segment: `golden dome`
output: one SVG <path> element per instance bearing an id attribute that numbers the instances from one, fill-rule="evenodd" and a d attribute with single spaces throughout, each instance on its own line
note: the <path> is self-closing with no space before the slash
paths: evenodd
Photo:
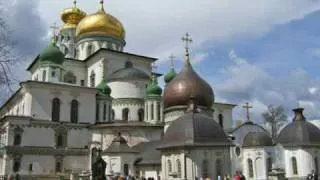
<path id="1" fill-rule="evenodd" d="M 81 37 L 98 35 L 96 36 L 105 36 L 112 37 L 123 40 L 125 39 L 125 30 L 121 22 L 117 19 L 111 15 L 105 12 L 103 8 L 101 8 L 98 12 L 87 16 L 81 20 L 76 29 L 76 36 Z"/>
<path id="2" fill-rule="evenodd" d="M 65 23 L 62 28 L 63 29 L 76 28 L 78 24 L 86 15 L 86 13 L 81 10 L 80 9 L 76 7 L 76 1 L 74 1 L 74 7 L 65 9 L 62 13 L 61 16 L 62 21 Z"/>

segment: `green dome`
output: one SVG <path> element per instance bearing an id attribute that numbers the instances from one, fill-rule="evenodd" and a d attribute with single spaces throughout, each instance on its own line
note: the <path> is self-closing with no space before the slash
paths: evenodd
<path id="1" fill-rule="evenodd" d="M 64 60 L 64 55 L 59 49 L 53 41 L 52 43 L 50 43 L 48 47 L 43 51 L 42 52 L 39 57 L 40 61 L 44 63 L 51 63 L 58 64 L 62 64 Z"/>
<path id="2" fill-rule="evenodd" d="M 177 74 L 176 73 L 174 69 L 175 68 L 171 68 L 170 72 L 168 73 L 164 76 L 164 81 L 168 84 L 171 80 L 175 78 Z"/>
<path id="3" fill-rule="evenodd" d="M 107 84 L 104 78 L 99 85 L 97 87 L 103 94 L 109 96 L 111 93 L 111 89 Z"/>
<path id="4" fill-rule="evenodd" d="M 147 95 L 150 96 L 161 96 L 162 92 L 162 89 L 159 85 L 158 87 L 157 81 L 154 77 L 149 85 L 148 84 L 147 91 Z"/>

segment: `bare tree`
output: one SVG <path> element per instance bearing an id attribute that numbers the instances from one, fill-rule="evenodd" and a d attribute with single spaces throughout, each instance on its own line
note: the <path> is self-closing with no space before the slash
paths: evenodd
<path id="1" fill-rule="evenodd" d="M 2 12 L 3 8 L 0 3 L 0 87 L 3 88 L 8 89 L 11 93 L 12 91 L 11 85 L 14 84 L 12 76 L 11 69 L 13 66 L 17 61 L 17 57 L 15 53 L 14 54 L 13 44 L 10 40 L 9 38 L 10 36 L 10 32 L 4 16 Z"/>
<path id="2" fill-rule="evenodd" d="M 262 114 L 264 121 L 264 123 L 270 125 L 271 127 L 271 132 L 272 138 L 274 142 L 276 141 L 277 133 L 280 127 L 284 125 L 288 120 L 285 110 L 282 106 L 280 106 L 274 107 L 273 105 L 269 105 L 267 111 L 263 113 Z"/>

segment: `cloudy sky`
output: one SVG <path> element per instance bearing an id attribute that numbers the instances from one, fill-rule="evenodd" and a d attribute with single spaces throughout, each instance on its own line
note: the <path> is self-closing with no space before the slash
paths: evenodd
<path id="1" fill-rule="evenodd" d="M 265 111 L 268 104 L 283 105 L 291 116 L 290 110 L 298 106 L 306 107 L 305 114 L 310 119 L 320 118 L 320 82 L 319 78 L 320 56 L 320 0 L 214 0 L 131 0 L 111 1 L 105 0 L 105 10 L 118 18 L 125 26 L 127 33 L 126 41 L 127 41 L 126 51 L 159 58 L 158 71 L 165 74 L 169 67 L 168 56 L 172 53 L 177 57 L 176 68 L 179 72 L 183 59 L 183 46 L 181 38 L 185 32 L 189 32 L 193 38 L 192 51 L 192 60 L 196 71 L 204 77 L 213 87 L 217 101 L 237 104 L 241 105 L 246 102 L 253 104 L 253 116 L 256 121 L 261 120 L 261 112 Z M 55 22 L 61 25 L 60 14 L 63 9 L 72 6 L 72 0 L 20 0 L 10 1 L 0 0 L 5 8 L 4 12 L 10 28 L 12 41 L 16 42 L 16 50 L 26 60 L 17 68 L 16 79 L 24 79 L 25 75 L 22 71 L 47 44 L 50 32 L 49 27 Z M 78 0 L 78 6 L 89 14 L 98 10 L 100 0 Z M 235 120 L 244 119 L 244 111 L 241 107 L 237 107 L 234 112 Z"/>

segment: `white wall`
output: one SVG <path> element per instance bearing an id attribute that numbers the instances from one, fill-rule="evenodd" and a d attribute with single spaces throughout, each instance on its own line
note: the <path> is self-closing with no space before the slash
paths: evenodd
<path id="1" fill-rule="evenodd" d="M 119 98 L 145 98 L 146 96 L 146 86 L 148 83 L 148 81 L 125 81 L 127 82 L 121 81 L 115 81 L 117 82 L 112 82 L 108 83 L 109 87 L 112 89 L 111 96 L 112 97 L 116 99 Z"/>

